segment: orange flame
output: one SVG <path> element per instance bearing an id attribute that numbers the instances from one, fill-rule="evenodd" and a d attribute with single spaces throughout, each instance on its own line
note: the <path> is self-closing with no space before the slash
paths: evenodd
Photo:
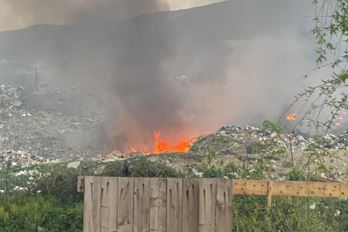
<path id="1" fill-rule="evenodd" d="M 287 115 L 287 120 L 290 121 L 296 121 L 297 119 L 297 114 L 296 113 L 292 113 Z"/>
<path id="2" fill-rule="evenodd" d="M 174 144 L 170 144 L 161 138 L 161 136 L 160 131 L 155 131 L 154 134 L 154 153 L 159 154 L 157 153 L 170 152 L 185 152 L 185 153 L 189 151 L 191 142 L 190 140 L 184 140 L 180 141 L 173 145 Z"/>
<path id="3" fill-rule="evenodd" d="M 129 148 L 129 153 L 141 153 L 145 155 L 152 154 L 157 154 L 169 152 L 180 152 L 185 153 L 189 152 L 193 139 L 189 139 L 185 140 L 184 139 L 174 143 L 171 143 L 161 138 L 161 134 L 160 131 L 155 131 L 153 135 L 153 139 L 154 139 L 153 143 L 153 147 L 150 152 L 150 150 L 146 150 L 146 151 L 139 149 L 135 148 L 138 146 L 133 146 Z"/>

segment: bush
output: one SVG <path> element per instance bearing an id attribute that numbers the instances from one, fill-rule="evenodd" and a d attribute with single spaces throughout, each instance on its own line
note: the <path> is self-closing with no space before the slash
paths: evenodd
<path id="1" fill-rule="evenodd" d="M 326 202 L 317 199 L 282 197 L 273 197 L 272 207 L 269 211 L 267 207 L 266 197 L 258 197 L 243 196 L 233 198 L 233 230 L 236 231 L 314 231 L 322 232 L 347 231 L 339 226 L 340 223 L 329 213 Z M 315 205 L 315 208 L 311 208 L 311 205 Z"/>
<path id="2" fill-rule="evenodd" d="M 16 196 L 16 201 L 12 201 L 8 212 L 3 211 L 4 207 L 1 203 L 0 206 L 0 226 L 2 232 L 17 232 L 22 231 L 31 232 L 44 231 L 51 232 L 75 232 L 82 231 L 83 217 L 83 206 L 82 202 L 78 202 L 71 204 L 67 204 L 61 201 L 57 198 L 53 196 L 41 196 L 43 195 L 30 196 L 22 194 L 21 197 Z"/>
<path id="3" fill-rule="evenodd" d="M 102 174 L 104 176 L 120 176 L 143 177 L 183 177 L 183 174 L 167 166 L 163 163 L 155 163 L 148 160 L 144 157 L 138 157 L 129 159 L 121 163 L 120 161 L 112 162 L 105 166 L 104 170 Z"/>

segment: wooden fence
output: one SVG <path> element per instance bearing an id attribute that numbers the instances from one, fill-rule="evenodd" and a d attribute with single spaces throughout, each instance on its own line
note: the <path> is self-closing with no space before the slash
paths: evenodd
<path id="1" fill-rule="evenodd" d="M 271 202 L 272 196 L 287 196 L 310 197 L 327 197 L 344 198 L 348 197 L 348 183 L 340 182 L 321 182 L 287 181 L 281 181 L 259 180 L 233 180 L 232 193 L 234 195 L 261 195 L 268 196 L 268 207 L 271 207 Z"/>
<path id="2" fill-rule="evenodd" d="M 78 191 L 84 191 L 84 232 L 200 232 L 224 232 L 232 230 L 231 219 L 231 181 L 223 179 L 186 179 L 168 178 L 164 179 L 156 178 L 132 178 L 110 177 L 84 177 L 79 180 Z"/>
<path id="3" fill-rule="evenodd" d="M 232 195 L 264 195 L 268 197 L 268 206 L 271 207 L 272 196 L 289 196 L 334 197 L 344 198 L 348 197 L 348 184 L 336 182 L 306 182 L 239 180 L 213 179 L 145 178 L 99 177 L 80 177 L 78 183 L 78 191 L 84 192 L 84 232 L 206 232 L 228 232 L 232 231 L 231 199 Z"/>

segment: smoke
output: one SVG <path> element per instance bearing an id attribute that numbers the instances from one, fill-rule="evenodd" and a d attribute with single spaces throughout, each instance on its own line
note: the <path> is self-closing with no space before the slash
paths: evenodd
<path id="1" fill-rule="evenodd" d="M 136 22 L 127 28 L 125 36 L 127 39 L 125 46 L 115 64 L 114 77 L 111 82 L 112 86 L 111 91 L 119 102 L 118 107 L 114 109 L 109 120 L 106 124 L 106 128 L 114 146 L 124 150 L 133 145 L 138 149 L 147 151 L 153 144 L 153 132 L 160 129 L 162 133 L 176 135 L 183 130 L 183 122 L 179 112 L 182 107 L 180 96 L 176 93 L 166 77 L 163 67 L 164 63 L 173 56 L 175 36 L 172 30 L 170 22 L 158 20 L 153 20 L 150 18 Z"/>
<path id="2" fill-rule="evenodd" d="M 75 23 L 92 23 L 113 22 L 140 15 L 152 12 L 185 9 L 210 4 L 222 0 L 152 0 L 140 1 L 118 0 L 24 0 L 0 0 L 0 31 L 24 28 L 32 25 L 43 24 L 65 25 Z"/>
<path id="3" fill-rule="evenodd" d="M 20 14 L 24 21 L 28 20 L 35 24 L 45 23 L 76 24 L 72 26 L 49 30 L 51 36 L 33 28 L 33 36 L 16 36 L 16 42 L 7 42 L 4 51 L 0 48 L 0 54 L 11 53 L 11 47 L 21 50 L 21 58 L 30 59 L 48 64 L 52 70 L 50 82 L 67 82 L 81 85 L 92 92 L 106 93 L 112 100 L 106 105 L 107 117 L 103 126 L 108 144 L 114 149 L 126 150 L 133 146 L 140 150 L 148 150 L 152 147 L 153 132 L 158 130 L 171 141 L 176 141 L 181 138 L 192 137 L 207 133 L 226 123 L 242 124 L 247 123 L 257 123 L 263 120 L 277 118 L 301 87 L 303 74 L 312 69 L 314 59 L 312 41 L 308 34 L 310 26 L 311 5 L 300 0 L 288 1 L 273 0 L 257 1 L 248 0 L 230 1 L 205 8 L 177 12 L 152 14 L 126 20 L 118 20 L 149 12 L 155 12 L 165 9 L 173 9 L 173 1 L 137 1 L 125 0 L 119 1 L 29 0 L 24 3 L 18 0 L 2 1 Z"/>
<path id="4" fill-rule="evenodd" d="M 28 0 L 24 1 L 18 0 L 0 0 L 0 28 L 2 27 L 8 29 L 40 24 L 55 24 L 59 25 L 64 24 L 81 23 L 111 22 L 142 14 L 153 12 L 160 10 L 168 10 L 168 4 L 165 2 L 161 2 L 156 0 L 138 1 L 116 0 L 58 0 Z"/>

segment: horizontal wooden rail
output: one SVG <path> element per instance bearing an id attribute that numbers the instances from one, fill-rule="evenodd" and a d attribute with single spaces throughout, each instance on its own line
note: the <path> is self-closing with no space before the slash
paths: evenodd
<path id="1" fill-rule="evenodd" d="M 342 182 L 313 182 L 291 181 L 279 181 L 257 180 L 232 180 L 232 195 L 261 195 L 267 196 L 271 191 L 271 195 L 276 196 L 293 196 L 316 197 L 330 197 L 343 198 L 348 197 L 348 183 Z M 77 192 L 84 192 L 84 177 L 79 177 L 78 181 Z"/>
<path id="2" fill-rule="evenodd" d="M 268 207 L 271 207 L 272 202 L 272 196 L 292 196 L 315 197 L 330 197 L 343 198 L 348 197 L 348 183 L 338 182 L 311 182 L 289 181 L 277 181 L 255 180 L 232 180 L 232 195 L 255 195 L 268 196 Z"/>
<path id="3" fill-rule="evenodd" d="M 348 197 L 348 183 L 338 182 L 310 182 L 288 181 L 267 181 L 263 180 L 259 181 L 255 180 L 232 180 L 232 195 L 269 195 L 270 191 L 273 196 L 294 196 L 317 197 L 336 197 L 341 198 Z"/>
<path id="4" fill-rule="evenodd" d="M 348 198 L 348 183 L 340 182 L 315 182 L 293 181 L 282 181 L 260 180 L 232 180 L 232 195 L 243 195 L 268 196 L 268 205 L 270 208 L 271 204 L 272 196 L 291 196 L 314 197 L 323 197 Z M 79 177 L 78 184 L 78 189 L 79 193 L 84 191 L 84 177 Z"/>

